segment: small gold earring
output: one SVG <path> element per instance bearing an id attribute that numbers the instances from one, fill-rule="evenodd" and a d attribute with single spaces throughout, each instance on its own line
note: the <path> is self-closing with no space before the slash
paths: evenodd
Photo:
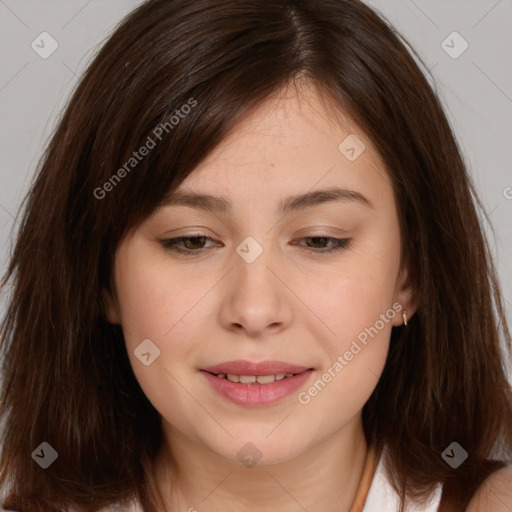
<path id="1" fill-rule="evenodd" d="M 404 310 L 403 315 L 404 325 L 407 326 L 407 317 L 406 310 Z"/>

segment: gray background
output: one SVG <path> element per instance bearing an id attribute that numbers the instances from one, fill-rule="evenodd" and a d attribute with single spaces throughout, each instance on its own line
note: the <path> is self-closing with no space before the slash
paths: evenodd
<path id="1" fill-rule="evenodd" d="M 368 0 L 369 4 L 383 13 L 410 42 L 427 64 L 468 162 L 469 169 L 486 208 L 483 218 L 495 255 L 503 288 L 508 319 L 512 324 L 512 231 L 510 227 L 512 208 L 512 172 L 509 154 L 512 131 L 512 0 Z M 16 215 L 22 198 L 28 189 L 44 146 L 55 125 L 56 120 L 79 76 L 98 48 L 122 17 L 141 2 L 132 0 L 0 0 L 1 67 L 0 72 L 0 141 L 1 155 L 0 184 L 0 272 L 4 272 L 12 242 L 11 230 L 16 227 Z M 34 41 L 42 46 L 40 34 L 46 31 L 58 42 L 58 49 L 46 59 L 41 58 L 30 45 Z M 458 58 L 452 58 L 443 48 L 442 41 L 455 53 L 462 48 L 460 39 L 449 37 L 456 30 L 470 45 Z M 0 303 L 0 315 L 4 310 L 4 303 Z M 50 48 L 47 38 L 44 47 Z"/>

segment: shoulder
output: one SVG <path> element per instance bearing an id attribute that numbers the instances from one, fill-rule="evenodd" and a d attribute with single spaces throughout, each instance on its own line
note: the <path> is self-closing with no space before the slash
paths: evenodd
<path id="1" fill-rule="evenodd" d="M 465 512 L 510 512 L 512 509 L 512 465 L 508 465 L 492 473 L 480 486 L 472 498 Z"/>

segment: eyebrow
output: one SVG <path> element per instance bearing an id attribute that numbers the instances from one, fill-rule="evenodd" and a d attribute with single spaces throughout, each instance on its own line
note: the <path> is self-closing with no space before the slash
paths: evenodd
<path id="1" fill-rule="evenodd" d="M 286 198 L 279 203 L 276 213 L 279 215 L 285 215 L 291 212 L 299 211 L 326 203 L 339 202 L 345 203 L 351 202 L 365 206 L 373 209 L 375 205 L 366 197 L 357 191 L 344 189 L 335 187 L 325 189 L 312 191 L 302 194 L 291 196 Z M 161 204 L 162 207 L 171 206 L 186 206 L 199 209 L 204 211 L 225 214 L 227 215 L 232 214 L 232 202 L 226 197 L 182 191 L 176 191 L 165 196 Z"/>

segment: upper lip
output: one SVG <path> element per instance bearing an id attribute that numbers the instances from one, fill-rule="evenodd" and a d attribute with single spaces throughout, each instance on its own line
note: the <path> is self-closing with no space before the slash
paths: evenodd
<path id="1" fill-rule="evenodd" d="M 201 370 L 214 374 L 222 373 L 227 374 L 254 376 L 273 375 L 282 373 L 285 374 L 293 373 L 294 374 L 301 373 L 312 368 L 293 364 L 285 362 L 273 360 L 262 361 L 257 363 L 243 360 L 234 360 L 203 368 Z"/>

